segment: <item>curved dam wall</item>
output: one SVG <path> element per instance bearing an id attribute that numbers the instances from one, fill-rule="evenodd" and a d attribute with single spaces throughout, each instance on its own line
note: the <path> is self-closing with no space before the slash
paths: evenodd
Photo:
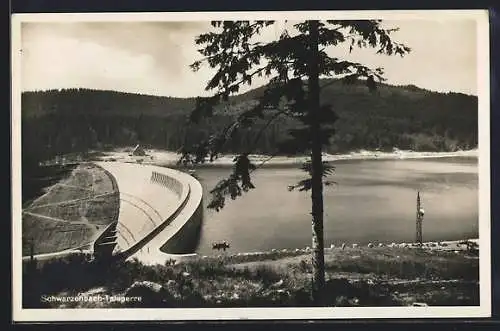
<path id="1" fill-rule="evenodd" d="M 177 231 L 161 246 L 160 250 L 165 253 L 170 254 L 185 254 L 194 252 L 197 248 L 200 238 L 204 209 L 203 204 L 201 201 L 189 220 L 183 223 L 181 218 L 178 222 Z"/>
<path id="2" fill-rule="evenodd" d="M 194 250 L 198 240 L 203 216 L 202 193 L 203 195 L 201 184 L 192 176 L 177 170 L 155 166 L 129 163 L 109 162 L 100 162 L 99 165 L 111 173 L 116 179 L 120 195 L 121 206 L 117 225 L 118 247 L 115 253 L 118 257 L 126 258 L 136 256 L 141 260 L 147 258 L 143 255 L 148 255 L 147 259 L 157 259 L 166 258 L 168 254 L 183 254 Z"/>

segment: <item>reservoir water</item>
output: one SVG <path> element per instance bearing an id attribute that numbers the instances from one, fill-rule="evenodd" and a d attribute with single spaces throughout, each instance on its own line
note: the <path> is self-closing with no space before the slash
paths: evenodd
<path id="1" fill-rule="evenodd" d="M 328 180 L 336 181 L 336 185 L 324 187 L 324 221 L 325 245 L 347 243 L 409 242 L 415 240 L 416 194 L 420 191 L 425 215 L 423 226 L 423 241 L 452 240 L 478 236 L 478 169 L 477 158 L 458 157 L 450 158 L 391 160 L 359 160 L 339 161 L 335 163 L 336 171 Z M 256 188 L 233 201 L 228 199 L 224 208 L 218 212 L 206 208 L 198 252 L 202 254 L 220 254 L 212 249 L 212 241 L 227 240 L 231 245 L 230 252 L 246 252 L 311 246 L 310 192 L 287 191 L 287 187 L 306 177 L 306 173 L 292 166 L 274 166 L 260 169 L 252 174 Z M 210 197 L 209 191 L 221 179 L 229 173 L 230 169 L 222 167 L 197 169 L 197 174 L 204 188 L 206 205 Z"/>

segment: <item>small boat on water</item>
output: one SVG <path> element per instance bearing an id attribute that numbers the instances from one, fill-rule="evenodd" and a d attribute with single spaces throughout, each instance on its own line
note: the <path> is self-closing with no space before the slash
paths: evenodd
<path id="1" fill-rule="evenodd" d="M 224 241 L 216 242 L 212 243 L 212 249 L 215 250 L 221 250 L 221 249 L 225 251 L 230 248 L 230 244 L 225 240 Z"/>

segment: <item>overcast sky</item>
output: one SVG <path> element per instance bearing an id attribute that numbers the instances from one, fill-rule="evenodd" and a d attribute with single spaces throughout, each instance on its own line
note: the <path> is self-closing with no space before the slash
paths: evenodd
<path id="1" fill-rule="evenodd" d="M 195 36 L 209 30 L 208 22 L 96 22 L 32 23 L 22 24 L 21 38 L 22 56 L 22 90 L 27 91 L 77 87 L 110 90 L 157 95 L 183 97 L 205 94 L 204 87 L 213 72 L 207 69 L 194 73 L 187 66 L 201 57 L 193 40 Z M 400 85 L 412 84 L 435 91 L 452 91 L 477 95 L 476 23 L 472 20 L 430 21 L 401 21 L 386 21 L 386 25 L 400 27 L 400 31 L 393 33 L 393 39 L 404 43 L 412 48 L 412 52 L 404 57 L 377 55 L 373 49 L 356 50 L 350 55 L 345 48 L 332 49 L 329 54 L 345 57 L 349 60 L 358 61 L 373 67 L 383 66 L 388 83 Z M 279 35 L 284 26 L 280 24 L 269 29 L 263 38 L 272 39 Z M 263 83 L 259 80 L 253 87 Z"/>

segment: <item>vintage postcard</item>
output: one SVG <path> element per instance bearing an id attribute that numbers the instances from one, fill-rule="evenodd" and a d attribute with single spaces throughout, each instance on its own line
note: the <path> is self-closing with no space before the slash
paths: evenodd
<path id="1" fill-rule="evenodd" d="M 18 14 L 12 16 L 12 150 L 13 320 L 18 321 L 297 319 L 490 317 L 489 40 L 487 11 L 371 11 L 47 14 Z"/>

